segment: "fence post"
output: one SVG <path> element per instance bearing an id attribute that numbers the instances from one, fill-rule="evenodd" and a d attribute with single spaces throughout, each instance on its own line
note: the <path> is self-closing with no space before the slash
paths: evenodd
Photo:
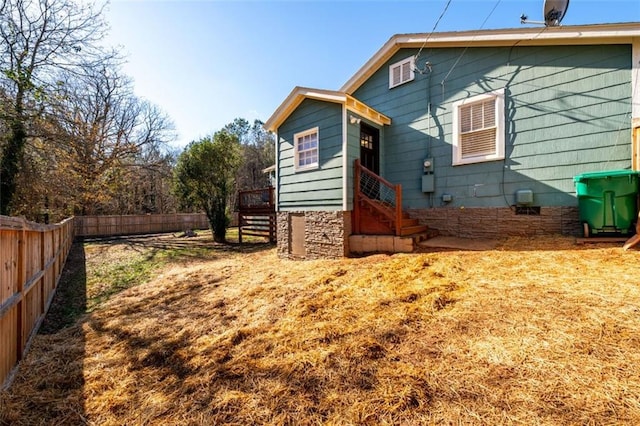
<path id="1" fill-rule="evenodd" d="M 40 294 L 39 309 L 38 316 L 43 315 L 45 308 L 44 293 L 44 289 L 46 281 L 46 272 L 45 268 L 47 263 L 45 246 L 46 238 L 48 231 L 41 231 L 40 234 L 40 251 L 39 268 L 42 273 L 42 279 L 41 277 L 40 282 L 36 287 L 40 287 Z M 34 286 L 34 290 L 36 289 Z"/>
<path id="2" fill-rule="evenodd" d="M 276 213 L 274 213 L 269 215 L 269 239 L 272 244 L 276 242 L 276 238 L 277 232 L 276 228 L 277 226 L 277 222 Z"/>
<path id="3" fill-rule="evenodd" d="M 18 281 L 16 290 L 21 296 L 16 308 L 17 323 L 16 344 L 16 357 L 17 361 L 21 361 L 24 344 L 25 304 L 25 299 L 23 291 L 26 280 L 26 224 L 23 223 L 21 229 L 18 234 L 19 235 L 18 246 L 18 258 L 17 262 L 18 272 L 17 277 Z"/>

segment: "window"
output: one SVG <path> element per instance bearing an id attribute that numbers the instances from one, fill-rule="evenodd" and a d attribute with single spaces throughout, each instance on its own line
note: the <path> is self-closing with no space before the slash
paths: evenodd
<path id="1" fill-rule="evenodd" d="M 319 149 L 318 151 L 319 134 L 318 127 L 306 131 L 294 134 L 295 167 L 296 170 L 303 170 L 317 168 L 319 163 Z"/>
<path id="2" fill-rule="evenodd" d="M 360 138 L 360 146 L 367 149 L 372 150 L 374 149 L 374 135 L 370 133 L 364 132 L 361 131 Z"/>
<path id="3" fill-rule="evenodd" d="M 413 80 L 415 75 L 414 71 L 415 67 L 415 58 L 412 56 L 403 60 L 393 64 L 389 68 L 389 89 Z"/>
<path id="4" fill-rule="evenodd" d="M 456 102 L 453 105 L 453 165 L 461 165 L 505 159 L 504 115 L 504 89 Z"/>

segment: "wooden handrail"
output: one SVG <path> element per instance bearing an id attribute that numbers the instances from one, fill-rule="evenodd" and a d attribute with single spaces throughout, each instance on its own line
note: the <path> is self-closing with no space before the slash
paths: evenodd
<path id="1" fill-rule="evenodd" d="M 379 213 L 385 216 L 391 222 L 396 235 L 401 235 L 402 207 L 402 188 L 400 184 L 395 185 L 363 166 L 359 159 L 355 159 L 354 164 L 355 173 L 354 174 L 354 232 L 359 235 L 361 229 L 360 222 L 361 217 L 360 204 L 362 200 L 367 200 L 369 204 L 373 205 Z M 362 175 L 363 173 L 383 186 L 387 187 L 394 195 L 393 200 L 384 200 L 388 203 L 384 206 L 372 199 L 361 190 Z"/>
<path id="2" fill-rule="evenodd" d="M 359 166 L 359 167 L 367 172 L 378 181 L 388 187 L 394 189 L 398 186 L 400 186 L 401 185 L 396 185 L 388 181 L 367 168 L 361 165 L 360 161 L 361 160 L 357 159 L 355 161 L 357 166 Z"/>

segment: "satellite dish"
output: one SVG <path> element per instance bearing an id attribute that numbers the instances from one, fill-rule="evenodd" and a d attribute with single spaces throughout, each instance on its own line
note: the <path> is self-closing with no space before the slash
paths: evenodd
<path id="1" fill-rule="evenodd" d="M 538 24 L 548 26 L 559 26 L 566 13 L 569 4 L 569 0 L 544 0 L 543 11 L 544 21 L 529 21 L 527 16 L 523 14 L 520 19 L 522 24 Z"/>
<path id="2" fill-rule="evenodd" d="M 569 5 L 569 0 L 545 0 L 543 8 L 543 14 L 546 27 L 547 26 L 558 26 L 561 22 L 565 15 Z"/>

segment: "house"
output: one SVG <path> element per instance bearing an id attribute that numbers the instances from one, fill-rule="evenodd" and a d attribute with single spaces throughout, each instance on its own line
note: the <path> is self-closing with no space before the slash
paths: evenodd
<path id="1" fill-rule="evenodd" d="M 493 237 L 555 233 L 577 235 L 581 233 L 573 176 L 586 172 L 640 167 L 640 23 L 609 24 L 395 35 L 337 91 L 295 87 L 264 125 L 277 134 L 275 187 L 278 216 L 278 252 L 282 256 L 319 257 L 341 257 L 358 250 L 358 235 L 387 234 L 397 237 L 422 230 L 415 222 L 445 234 L 469 237 Z"/>

